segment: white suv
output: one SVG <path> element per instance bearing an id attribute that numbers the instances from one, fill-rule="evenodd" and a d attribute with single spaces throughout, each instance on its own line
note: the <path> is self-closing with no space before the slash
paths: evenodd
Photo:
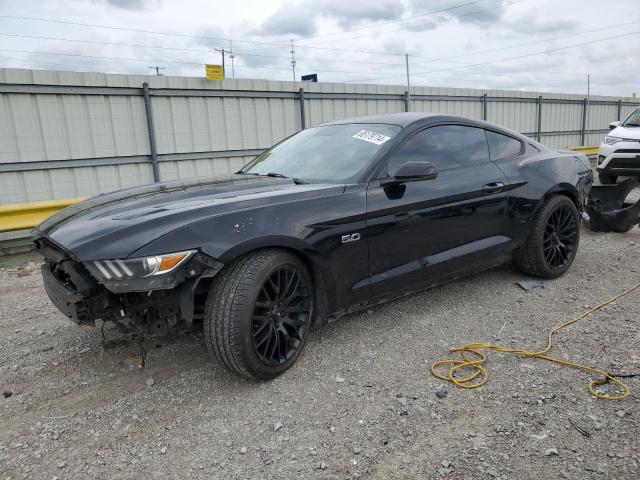
<path id="1" fill-rule="evenodd" d="M 636 177 L 640 179 L 640 108 L 638 108 L 623 122 L 616 121 L 609 124 L 610 132 L 604 139 L 600 146 L 598 154 L 597 167 L 599 178 L 601 184 L 615 184 L 619 175 Z"/>

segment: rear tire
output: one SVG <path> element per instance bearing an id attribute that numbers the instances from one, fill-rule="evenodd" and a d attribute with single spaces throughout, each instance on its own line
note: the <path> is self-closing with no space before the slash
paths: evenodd
<path id="1" fill-rule="evenodd" d="M 599 180 L 602 185 L 612 185 L 617 183 L 618 177 L 617 175 L 614 175 L 603 172 L 599 172 L 598 174 Z"/>
<path id="2" fill-rule="evenodd" d="M 298 257 L 282 250 L 271 249 L 254 252 L 240 258 L 221 271 L 214 280 L 206 300 L 204 320 L 204 338 L 208 350 L 213 353 L 220 364 L 232 373 L 252 379 L 271 379 L 281 374 L 294 364 L 304 347 L 309 333 L 314 305 L 311 275 L 305 264 Z"/>
<path id="3" fill-rule="evenodd" d="M 543 205 L 535 215 L 528 238 L 522 248 L 517 252 L 515 260 L 517 265 L 522 272 L 548 279 L 560 277 L 569 269 L 576 255 L 580 239 L 579 218 L 578 210 L 572 200 L 562 194 L 548 198 Z"/>

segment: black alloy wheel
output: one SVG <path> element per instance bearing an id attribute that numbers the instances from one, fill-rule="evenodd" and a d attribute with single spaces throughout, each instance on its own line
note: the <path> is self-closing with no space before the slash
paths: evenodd
<path id="1" fill-rule="evenodd" d="M 269 274 L 261 287 L 254 305 L 252 317 L 252 332 L 253 346 L 256 353 L 265 365 L 272 366 L 278 366 L 285 363 L 293 357 L 301 344 L 308 329 L 311 312 L 309 289 L 304 275 L 293 265 L 283 265 L 278 267 Z"/>
<path id="2" fill-rule="evenodd" d="M 212 282 L 205 304 L 204 325 L 204 337 L 207 348 L 213 353 L 220 364 L 230 372 L 252 379 L 268 380 L 277 377 L 293 365 L 301 354 L 312 329 L 315 308 L 313 279 L 312 272 L 302 259 L 293 253 L 279 249 L 265 249 L 249 253 L 222 269 Z"/>
<path id="3" fill-rule="evenodd" d="M 578 225 L 572 209 L 567 205 L 558 205 L 548 218 L 543 237 L 543 250 L 545 260 L 549 267 L 556 270 L 562 269 L 572 260 L 576 249 Z"/>
<path id="4" fill-rule="evenodd" d="M 553 195 L 545 200 L 532 219 L 530 231 L 525 243 L 519 249 L 514 252 L 514 259 L 516 264 L 522 272 L 540 277 L 549 279 L 561 276 L 569 269 L 577 254 L 580 237 L 580 216 L 576 205 L 572 199 L 565 195 Z"/>

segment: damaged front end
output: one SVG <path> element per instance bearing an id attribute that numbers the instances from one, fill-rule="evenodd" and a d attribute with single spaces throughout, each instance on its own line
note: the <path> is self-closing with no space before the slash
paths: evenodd
<path id="1" fill-rule="evenodd" d="M 158 256 L 141 259 L 129 259 L 82 262 L 43 236 L 35 241 L 39 252 L 45 259 L 41 268 L 45 289 L 52 303 L 65 315 L 77 324 L 95 326 L 96 320 L 115 322 L 123 331 L 136 331 L 143 335 L 155 335 L 166 334 L 177 327 L 191 327 L 202 314 L 196 307 L 196 299 L 201 292 L 206 291 L 207 280 L 215 276 L 224 264 L 198 251 L 181 252 L 165 256 Z"/>
<path id="2" fill-rule="evenodd" d="M 619 184 L 615 185 L 593 186 L 587 200 L 586 211 L 588 218 L 588 226 L 590 230 L 598 232 L 627 232 L 639 223 L 640 211 L 640 184 L 637 180 L 630 178 Z"/>

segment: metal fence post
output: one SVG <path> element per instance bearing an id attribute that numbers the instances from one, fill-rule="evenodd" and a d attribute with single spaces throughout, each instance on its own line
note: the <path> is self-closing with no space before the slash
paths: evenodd
<path id="1" fill-rule="evenodd" d="M 155 182 L 160 182 L 160 175 L 158 161 L 155 133 L 152 114 L 151 102 L 148 83 L 144 81 L 143 86 L 143 91 L 145 108 L 147 123 L 150 149 L 154 181 Z"/>
<path id="2" fill-rule="evenodd" d="M 537 103 L 537 131 L 536 138 L 538 142 L 541 142 L 542 132 L 542 111 L 543 97 L 539 95 Z"/>
<path id="3" fill-rule="evenodd" d="M 405 112 L 409 112 L 410 110 L 410 95 L 409 91 L 405 91 L 404 94 L 404 98 Z"/>
<path id="4" fill-rule="evenodd" d="M 583 100 L 582 118 L 581 127 L 581 141 L 580 145 L 583 146 L 585 145 L 586 123 L 587 113 L 588 103 L 588 99 L 585 97 Z"/>
<path id="5" fill-rule="evenodd" d="M 306 128 L 305 107 L 304 88 L 300 87 L 302 88 L 299 88 L 299 96 L 300 114 L 301 130 L 304 130 Z"/>
<path id="6" fill-rule="evenodd" d="M 621 121 L 622 102 L 622 101 L 623 100 L 618 100 L 617 105 L 617 120 L 620 121 Z"/>
<path id="7" fill-rule="evenodd" d="M 487 93 L 484 93 L 482 98 L 483 114 L 483 120 L 486 121 L 487 121 L 488 117 L 488 98 Z"/>

